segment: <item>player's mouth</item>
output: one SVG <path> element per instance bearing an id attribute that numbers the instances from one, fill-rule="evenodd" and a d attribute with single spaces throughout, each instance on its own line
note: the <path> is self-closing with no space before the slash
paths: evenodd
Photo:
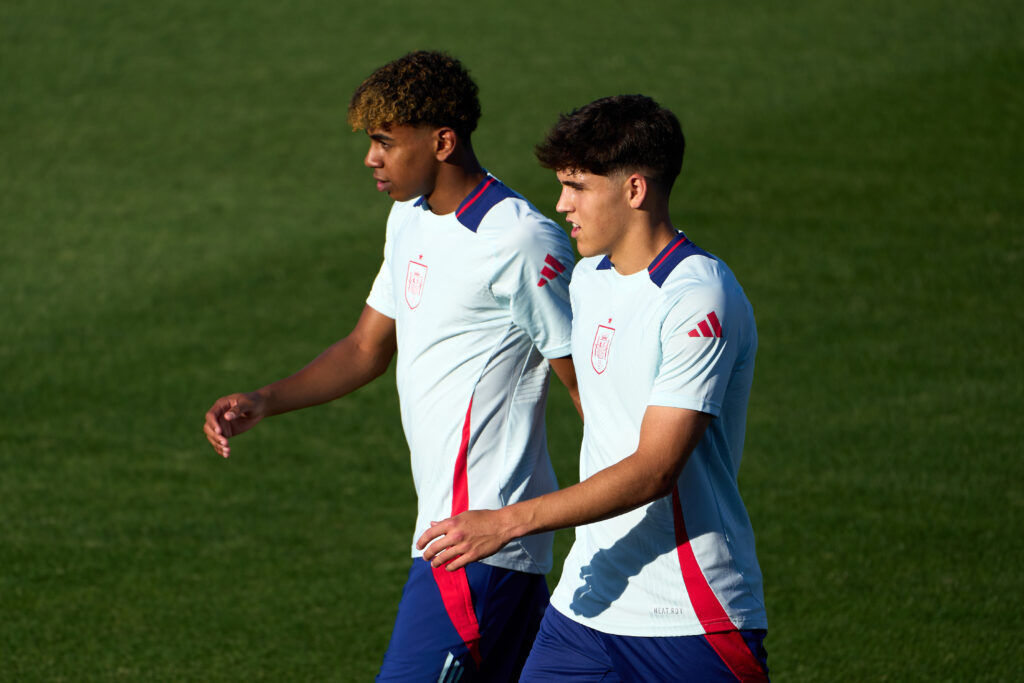
<path id="1" fill-rule="evenodd" d="M 385 180 L 374 176 L 374 180 L 376 181 L 376 187 L 379 192 L 383 192 L 390 191 L 391 185 L 390 181 Z"/>
<path id="2" fill-rule="evenodd" d="M 575 223 L 570 221 L 569 224 L 571 228 L 571 234 L 570 232 L 572 238 L 576 238 L 581 231 L 581 227 Z"/>

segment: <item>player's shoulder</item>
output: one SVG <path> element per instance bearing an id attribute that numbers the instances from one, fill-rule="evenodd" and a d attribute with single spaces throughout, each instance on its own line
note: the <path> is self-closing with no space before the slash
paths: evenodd
<path id="1" fill-rule="evenodd" d="M 729 285 L 735 278 L 726 264 L 714 254 L 702 248 L 687 238 L 685 234 L 679 232 L 676 236 L 649 265 L 648 272 L 651 282 L 668 295 L 682 290 L 712 288 L 719 288 Z"/>
<path id="2" fill-rule="evenodd" d="M 682 260 L 666 275 L 660 286 L 665 292 L 681 289 L 691 288 L 722 287 L 732 278 L 732 273 L 723 261 L 711 253 L 703 252 L 694 254 Z"/>
<path id="3" fill-rule="evenodd" d="M 567 235 L 556 223 L 542 213 L 527 199 L 513 190 L 507 188 L 503 198 L 491 205 L 485 215 L 481 216 L 476 232 L 484 238 L 493 240 L 504 248 L 519 250 L 528 245 L 539 242 L 562 245 L 571 251 L 571 246 Z"/>
<path id="4" fill-rule="evenodd" d="M 683 259 L 665 279 L 660 289 L 663 297 L 662 305 L 666 315 L 683 320 L 708 317 L 713 330 L 720 331 L 722 327 L 738 330 L 753 330 L 753 310 L 742 287 L 727 264 L 716 256 L 705 251 Z M 695 333 L 691 332 L 690 336 L 708 336 Z"/>

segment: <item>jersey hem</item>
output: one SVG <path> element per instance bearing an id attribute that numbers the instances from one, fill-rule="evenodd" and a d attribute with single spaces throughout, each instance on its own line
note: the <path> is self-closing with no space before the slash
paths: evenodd
<path id="1" fill-rule="evenodd" d="M 624 626 L 618 621 L 614 622 L 614 628 L 608 628 L 606 624 L 595 624 L 579 619 L 570 611 L 566 611 L 552 601 L 551 606 L 563 616 L 583 626 L 605 634 L 630 637 L 669 637 L 702 635 L 721 632 L 740 630 L 767 630 L 767 618 L 763 615 L 734 616 L 727 620 L 712 623 L 707 628 L 698 621 L 668 625 L 658 628 Z"/>
<path id="2" fill-rule="evenodd" d="M 535 562 L 529 561 L 504 561 L 500 558 L 494 558 L 493 556 L 476 561 L 478 563 L 528 574 L 546 575 L 550 571 L 552 567 L 545 569 Z M 418 551 L 411 554 L 413 560 L 422 560 L 422 552 Z"/>

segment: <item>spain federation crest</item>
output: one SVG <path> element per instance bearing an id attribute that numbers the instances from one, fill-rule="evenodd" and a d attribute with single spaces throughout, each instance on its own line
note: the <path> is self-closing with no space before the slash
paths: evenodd
<path id="1" fill-rule="evenodd" d="M 420 304 L 425 283 L 428 268 L 426 265 L 415 261 L 410 261 L 408 265 L 407 274 L 405 284 L 405 298 L 407 303 L 411 309 L 415 309 Z"/>
<path id="2" fill-rule="evenodd" d="M 594 369 L 598 374 L 602 374 L 605 370 L 607 366 L 611 343 L 616 329 L 603 325 L 599 325 L 596 332 L 592 348 L 591 359 L 592 365 Z"/>

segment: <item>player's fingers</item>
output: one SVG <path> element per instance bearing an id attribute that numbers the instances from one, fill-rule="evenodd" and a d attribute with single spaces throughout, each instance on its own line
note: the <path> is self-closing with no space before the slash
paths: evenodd
<path id="1" fill-rule="evenodd" d="M 423 550 L 423 557 L 427 562 L 432 562 L 437 555 L 443 551 L 445 547 L 443 540 L 432 543 Z"/>
<path id="2" fill-rule="evenodd" d="M 224 430 L 217 421 L 208 419 L 204 424 L 204 431 L 208 439 L 215 447 L 219 446 L 226 447 L 228 443 L 227 435 Z"/>
<path id="3" fill-rule="evenodd" d="M 444 535 L 446 527 L 443 523 L 438 523 L 432 522 L 430 527 L 418 538 L 416 545 L 417 549 L 423 549 L 434 540 Z"/>
<path id="4" fill-rule="evenodd" d="M 216 448 L 221 445 L 225 440 L 216 424 L 212 424 L 208 422 L 204 424 L 204 433 L 209 442 Z"/>
<path id="5" fill-rule="evenodd" d="M 228 440 L 224 435 L 220 433 L 215 429 L 216 425 L 212 425 L 208 423 L 204 425 L 204 432 L 209 442 L 216 452 L 223 457 L 228 457 L 230 450 Z"/>
<path id="6" fill-rule="evenodd" d="M 220 434 L 220 427 L 217 414 L 213 408 L 206 413 L 205 417 L 204 428 L 207 433 L 212 432 L 216 434 Z"/>
<path id="7" fill-rule="evenodd" d="M 230 399 L 222 418 L 228 422 L 248 417 L 251 413 L 252 405 L 247 399 L 244 403 L 241 398 L 235 398 Z"/>
<path id="8" fill-rule="evenodd" d="M 469 564 L 471 560 L 467 555 L 461 554 L 457 555 L 452 551 L 453 558 L 446 562 L 442 562 L 440 566 L 444 566 L 446 571 L 452 572 L 462 568 Z"/>
<path id="9" fill-rule="evenodd" d="M 430 555 L 424 552 L 424 558 L 431 562 L 432 567 L 440 567 L 445 563 L 447 555 L 447 560 L 453 559 L 455 556 L 447 546 L 443 546 L 440 542 L 434 544 L 428 548 Z"/>

